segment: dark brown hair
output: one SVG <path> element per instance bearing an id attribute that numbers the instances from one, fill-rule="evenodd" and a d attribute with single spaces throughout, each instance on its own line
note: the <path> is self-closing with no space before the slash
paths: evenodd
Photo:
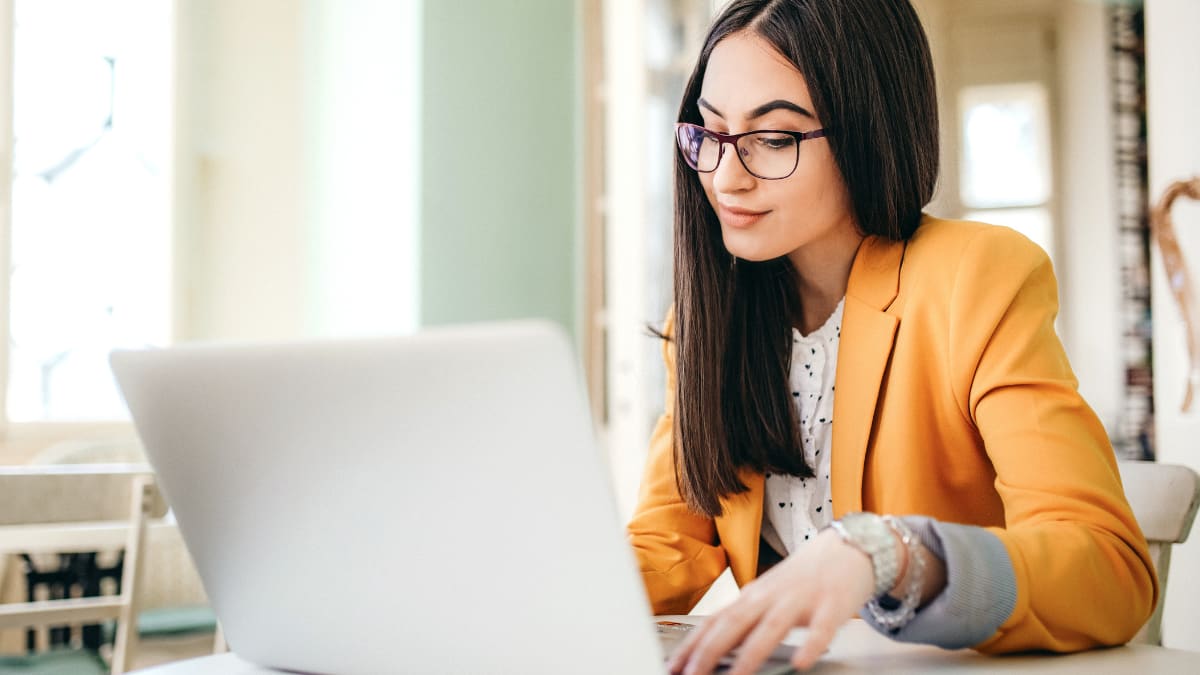
<path id="1" fill-rule="evenodd" d="M 677 151 L 675 165 L 674 293 L 678 380 L 675 399 L 676 477 L 680 492 L 693 510 L 709 516 L 721 515 L 720 498 L 748 490 L 736 474 L 741 467 L 811 477 L 814 471 L 804 461 L 796 411 L 787 383 L 791 354 L 791 327 L 801 312 L 796 272 L 786 257 L 764 262 L 735 261 L 723 245 L 719 223 L 696 174 Z M 678 121 L 703 124 L 697 104 L 710 55 L 718 42 L 735 33 L 749 30 L 773 45 L 805 77 L 817 115 L 829 133 L 827 139 L 847 189 L 856 224 L 862 233 L 900 241 L 911 237 L 934 190 L 938 171 L 938 124 L 934 76 L 926 35 L 909 0 L 734 0 L 714 21 L 684 92 Z"/>

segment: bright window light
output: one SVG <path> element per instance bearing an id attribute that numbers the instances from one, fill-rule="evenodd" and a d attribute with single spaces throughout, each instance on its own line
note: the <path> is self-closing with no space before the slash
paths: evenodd
<path id="1" fill-rule="evenodd" d="M 1033 83 L 965 87 L 959 97 L 963 142 L 961 195 L 964 205 L 970 208 L 985 208 L 1041 205 L 1049 199 L 1051 191 L 1049 132 L 1046 93 L 1042 85 Z"/>
<path id="2" fill-rule="evenodd" d="M 106 420 L 127 418 L 108 369 L 107 352 L 116 347 L 164 344 L 170 336 L 171 236 L 169 205 L 172 3 L 159 0 L 18 0 L 15 4 L 13 123 L 14 151 L 12 202 L 8 418 L 16 422 Z"/>

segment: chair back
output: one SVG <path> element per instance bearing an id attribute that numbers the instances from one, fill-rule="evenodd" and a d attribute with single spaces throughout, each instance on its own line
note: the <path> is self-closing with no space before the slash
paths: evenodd
<path id="1" fill-rule="evenodd" d="M 54 465 L 0 467 L 0 554 L 80 553 L 124 549 L 120 595 L 46 600 L 0 604 L 0 629 L 94 622 L 109 619 L 118 620 L 111 667 L 112 673 L 123 673 L 130 665 L 137 638 L 136 617 L 148 518 L 161 518 L 166 512 L 166 504 L 154 484 L 152 471 L 145 465 Z"/>
<path id="2" fill-rule="evenodd" d="M 1145 644 L 1160 645 L 1162 638 L 1162 611 L 1170 564 L 1171 546 L 1186 540 L 1193 524 L 1200 502 L 1200 474 L 1185 466 L 1136 461 L 1122 461 L 1118 463 L 1125 492 L 1135 517 L 1147 540 L 1160 582 L 1161 589 L 1159 602 L 1151 617 L 1131 642 Z"/>
<path id="3" fill-rule="evenodd" d="M 130 518 L 129 487 L 134 477 L 141 476 L 153 477 L 152 469 L 147 464 L 67 464 L 63 465 L 34 465 L 0 466 L 0 526 L 84 522 L 125 521 Z M 152 518 L 162 518 L 168 507 L 158 490 L 151 490 L 148 514 Z"/>

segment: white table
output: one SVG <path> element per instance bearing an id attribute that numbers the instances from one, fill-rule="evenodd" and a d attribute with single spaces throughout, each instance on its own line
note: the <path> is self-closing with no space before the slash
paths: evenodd
<path id="1" fill-rule="evenodd" d="M 1064 655 L 985 656 L 969 650 L 946 651 L 935 647 L 897 643 L 879 634 L 861 620 L 852 620 L 844 626 L 835 638 L 828 652 L 812 673 L 855 673 L 1004 672 L 1105 675 L 1200 674 L 1200 652 L 1136 645 Z M 140 671 L 137 675 L 268 675 L 282 672 L 243 661 L 233 652 L 168 664 Z M 785 642 L 794 644 L 803 640 L 804 630 L 795 630 Z M 658 617 L 692 624 L 702 617 Z"/>

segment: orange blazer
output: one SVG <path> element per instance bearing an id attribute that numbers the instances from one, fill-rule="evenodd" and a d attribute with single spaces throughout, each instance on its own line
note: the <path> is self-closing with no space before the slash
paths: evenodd
<path id="1" fill-rule="evenodd" d="M 1077 383 L 1054 328 L 1058 292 L 1050 260 L 1038 246 L 1008 228 L 925 217 L 908 243 L 867 237 L 857 252 L 848 281 L 836 374 L 831 471 L 834 516 L 861 510 L 899 515 L 926 515 L 942 521 L 984 526 L 1001 539 L 1012 561 L 1018 594 L 1013 612 L 996 633 L 974 648 L 988 653 L 1039 649 L 1067 652 L 1128 641 L 1147 620 L 1158 598 L 1158 583 L 1145 540 L 1126 501 L 1109 440 L 1098 418 L 1077 392 Z M 749 492 L 722 499 L 723 515 L 711 520 L 688 509 L 676 488 L 672 448 L 675 375 L 673 343 L 664 343 L 667 377 L 666 407 L 654 430 L 638 504 L 628 530 L 654 610 L 660 614 L 687 614 L 727 565 L 740 586 L 756 577 L 763 516 L 763 475 L 746 469 L 740 475 Z"/>

